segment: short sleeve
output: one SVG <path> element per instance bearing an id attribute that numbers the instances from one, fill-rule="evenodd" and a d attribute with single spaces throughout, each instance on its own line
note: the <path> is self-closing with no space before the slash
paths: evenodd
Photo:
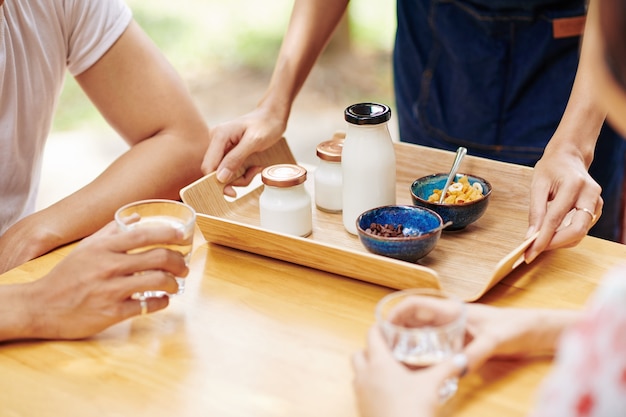
<path id="1" fill-rule="evenodd" d="M 66 0 L 64 13 L 68 36 L 67 55 L 67 64 L 69 72 L 75 76 L 85 71 L 98 61 L 122 35 L 130 23 L 133 15 L 127 5 L 120 0 Z"/>

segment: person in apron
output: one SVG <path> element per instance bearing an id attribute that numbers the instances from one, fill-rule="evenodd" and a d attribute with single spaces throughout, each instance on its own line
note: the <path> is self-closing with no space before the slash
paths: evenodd
<path id="1" fill-rule="evenodd" d="M 565 111 L 577 69 L 580 42 L 586 12 L 584 0 L 397 0 L 397 32 L 393 57 L 397 114 L 401 141 L 454 151 L 460 145 L 467 147 L 470 154 L 502 161 L 533 166 L 540 160 Z M 225 192 L 233 196 L 232 185 L 246 185 L 256 173 L 251 168 L 242 176 L 236 175 L 244 160 L 251 154 L 268 148 L 281 138 L 286 128 L 292 104 L 310 71 L 348 6 L 348 0 L 296 0 L 289 25 L 268 88 L 256 108 L 240 117 L 213 127 L 210 144 L 202 165 L 204 174 L 216 171 L 217 179 L 226 185 Z M 547 202 L 562 201 L 562 192 L 546 196 L 538 191 L 533 178 L 529 216 L 529 236 L 534 227 L 533 218 L 541 218 L 540 235 L 526 253 L 527 263 L 544 250 L 576 245 L 603 212 L 591 233 L 596 236 L 617 241 L 621 239 L 622 190 L 625 146 L 619 136 L 606 126 L 595 144 L 603 117 L 594 133 L 579 141 L 589 148 L 584 163 L 575 160 L 578 170 L 567 171 L 584 178 L 583 182 L 570 181 L 568 190 L 587 197 L 572 204 L 547 207 Z M 535 170 L 544 186 L 563 180 L 540 170 Z M 575 209 L 571 228 L 557 229 L 569 210 Z M 595 146 L 595 162 L 587 173 L 592 156 Z"/>
<path id="2" fill-rule="evenodd" d="M 459 146 L 467 147 L 470 154 L 497 160 L 531 166 L 536 164 L 560 122 L 567 104 L 577 70 L 583 21 L 586 11 L 585 0 L 397 0 L 398 27 L 393 55 L 395 88 L 400 136 L 402 141 L 454 151 Z M 619 135 L 606 125 L 601 130 L 589 173 L 602 188 L 603 207 L 602 214 L 590 231 L 591 235 L 615 241 L 621 240 L 622 198 L 626 144 Z M 570 27 L 560 27 L 559 22 L 567 23 Z"/>

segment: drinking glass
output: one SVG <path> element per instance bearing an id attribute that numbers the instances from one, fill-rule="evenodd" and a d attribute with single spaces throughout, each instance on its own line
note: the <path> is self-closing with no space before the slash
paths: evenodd
<path id="1" fill-rule="evenodd" d="M 157 247 L 164 247 L 181 253 L 184 257 L 186 265 L 188 266 L 191 255 L 195 225 L 196 214 L 193 208 L 183 203 L 172 200 L 163 200 L 156 199 L 138 201 L 128 204 L 118 209 L 115 214 L 115 220 L 120 230 L 129 231 L 137 228 L 161 226 L 169 226 L 181 230 L 183 234 L 183 243 L 153 245 L 133 250 L 134 253 L 145 251 Z M 133 294 L 134 298 L 160 297 L 183 294 L 185 289 L 185 278 L 176 277 L 178 285 L 178 291 L 175 295 L 160 291 L 149 291 L 139 294 Z M 138 217 L 130 219 L 134 215 Z"/>
<path id="2" fill-rule="evenodd" d="M 434 289 L 409 289 L 392 293 L 379 300 L 375 312 L 377 322 L 395 358 L 411 369 L 418 369 L 438 363 L 462 351 L 464 342 L 466 316 L 465 305 L 461 300 Z M 444 403 L 456 393 L 458 386 L 458 378 L 454 377 L 446 380 L 439 390 L 440 401 Z"/>

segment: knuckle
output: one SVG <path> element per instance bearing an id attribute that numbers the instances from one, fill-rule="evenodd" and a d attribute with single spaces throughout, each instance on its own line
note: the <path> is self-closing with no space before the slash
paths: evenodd
<path id="1" fill-rule="evenodd" d="M 599 211 L 601 211 L 604 205 L 604 201 L 602 197 L 599 196 L 596 205 Z"/>
<path id="2" fill-rule="evenodd" d="M 176 255 L 181 255 L 176 252 L 165 248 L 157 248 L 152 251 L 152 258 L 155 263 L 160 266 L 164 266 L 170 263 L 175 259 Z"/>
<path id="3" fill-rule="evenodd" d="M 101 262 L 98 269 L 103 277 L 113 277 L 118 276 L 122 274 L 121 264 L 118 262 Z"/>
<path id="4" fill-rule="evenodd" d="M 154 282 L 156 285 L 163 286 L 163 287 L 168 286 L 168 284 L 174 283 L 176 282 L 174 276 L 164 271 L 157 271 L 155 274 L 154 278 Z"/>
<path id="5" fill-rule="evenodd" d="M 558 218 L 554 216 L 546 216 L 545 220 L 544 221 L 547 227 L 551 230 L 555 230 L 562 224 L 560 223 L 564 220 Z"/>
<path id="6" fill-rule="evenodd" d="M 170 273 L 164 271 L 160 271 L 154 275 L 152 284 L 157 288 L 159 288 L 171 293 L 175 293 L 178 289 L 178 284 L 174 276 Z"/>
<path id="7" fill-rule="evenodd" d="M 132 244 L 134 248 L 138 249 L 144 246 L 147 246 L 149 242 L 149 236 L 147 232 L 147 228 L 142 228 L 134 228 L 130 233 L 130 237 Z"/>
<path id="8" fill-rule="evenodd" d="M 595 191 L 598 195 L 600 195 L 602 191 L 602 187 L 599 184 L 595 183 L 594 183 L 593 187 Z"/>
<path id="9" fill-rule="evenodd" d="M 104 310 L 101 312 L 103 316 L 107 316 L 111 318 L 116 319 L 120 317 L 123 317 L 126 313 L 126 311 L 123 305 L 124 304 L 119 303 L 115 302 L 117 303 L 112 303 L 108 306 L 106 310 Z"/>

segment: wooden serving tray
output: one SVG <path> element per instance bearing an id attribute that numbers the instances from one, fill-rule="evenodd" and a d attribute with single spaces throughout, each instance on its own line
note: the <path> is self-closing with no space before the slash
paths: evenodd
<path id="1" fill-rule="evenodd" d="M 341 214 L 331 214 L 313 208 L 313 233 L 305 239 L 271 231 L 260 227 L 258 199 L 263 188 L 262 184 L 245 195 L 231 202 L 223 197 L 223 187 L 212 173 L 183 188 L 180 193 L 182 200 L 197 211 L 197 224 L 207 241 L 397 289 L 417 287 L 438 287 L 467 301 L 475 301 L 518 265 L 525 250 L 533 239 L 524 240 L 527 227 L 531 168 L 466 155 L 459 171 L 481 176 L 491 182 L 493 189 L 491 199 L 485 214 L 475 223 L 460 231 L 448 232 L 444 231 L 435 249 L 417 263 L 410 263 L 370 253 L 361 244 L 358 238 L 344 231 Z M 416 178 L 433 173 L 447 172 L 454 158 L 454 153 L 405 143 L 394 143 L 397 161 L 397 204 L 412 204 L 409 187 Z M 270 149 L 249 158 L 244 167 L 256 165 L 266 166 L 278 163 L 297 163 L 286 142 L 284 138 Z M 306 184 L 313 198 L 312 174 Z"/>

